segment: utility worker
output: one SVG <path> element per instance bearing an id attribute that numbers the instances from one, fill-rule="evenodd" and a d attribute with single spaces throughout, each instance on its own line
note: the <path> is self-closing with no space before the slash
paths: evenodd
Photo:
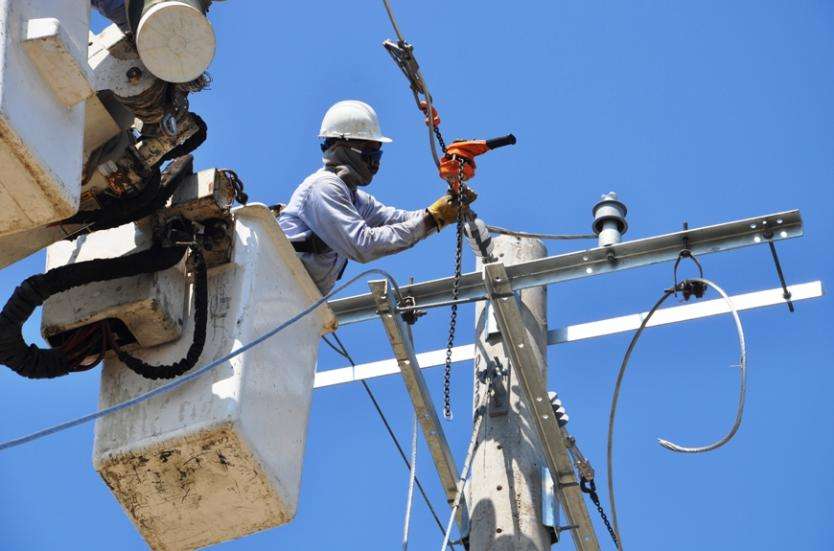
<path id="1" fill-rule="evenodd" d="M 319 136 L 322 140 L 323 167 L 306 178 L 293 193 L 288 203 L 279 214 L 278 222 L 321 292 L 327 294 L 342 275 L 349 260 L 365 263 L 409 248 L 432 233 L 457 220 L 458 209 L 450 195 L 444 195 L 425 210 L 406 211 L 384 205 L 361 188 L 370 184 L 380 165 L 383 144 L 393 141 L 382 135 L 376 113 L 370 105 L 360 101 L 348 100 L 336 103 L 324 115 Z M 464 198 L 465 208 L 477 197 L 470 191 Z"/>

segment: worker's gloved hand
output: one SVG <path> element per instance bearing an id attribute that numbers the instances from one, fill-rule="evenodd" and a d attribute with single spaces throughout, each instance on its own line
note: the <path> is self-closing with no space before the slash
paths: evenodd
<path id="1" fill-rule="evenodd" d="M 441 159 L 439 167 L 439 173 L 441 178 L 448 181 L 456 181 L 460 178 L 461 162 L 463 162 L 463 181 L 469 180 L 475 176 L 476 165 L 473 159 L 467 157 L 446 155 Z"/>
<path id="2" fill-rule="evenodd" d="M 458 208 L 457 203 L 451 194 L 446 194 L 426 209 L 431 216 L 438 230 L 438 231 L 447 225 L 456 222 L 458 215 Z M 463 204 L 464 213 L 469 212 L 469 205 L 477 199 L 477 194 L 467 187 L 463 193 Z"/>

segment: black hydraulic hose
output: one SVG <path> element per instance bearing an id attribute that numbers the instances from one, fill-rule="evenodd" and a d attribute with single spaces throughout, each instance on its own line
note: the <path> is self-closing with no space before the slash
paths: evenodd
<path id="1" fill-rule="evenodd" d="M 33 344 L 27 345 L 22 334 L 22 327 L 36 309 L 51 296 L 78 286 L 98 281 L 107 281 L 139 274 L 156 272 L 170 268 L 181 260 L 186 250 L 185 245 L 166 248 L 156 247 L 136 253 L 112 259 L 100 259 L 61 266 L 43 274 L 31 276 L 18 286 L 0 313 L 0 362 L 22 376 L 35 379 L 52 378 L 65 375 L 74 371 L 65 353 L 57 349 L 42 349 Z"/>
<path id="2" fill-rule="evenodd" d="M 156 168 L 152 174 L 145 188 L 139 196 L 123 200 L 117 205 L 111 205 L 106 209 L 90 211 L 81 211 L 72 217 L 60 223 L 63 224 L 90 223 L 90 227 L 86 229 L 90 232 L 113 228 L 146 217 L 163 208 L 186 176 L 192 174 L 193 160 L 192 156 L 188 155 L 175 160 L 162 176 Z"/>
<path id="3" fill-rule="evenodd" d="M 203 351 L 206 339 L 208 319 L 208 296 L 207 267 L 204 257 L 198 247 L 192 247 L 191 252 L 194 262 L 195 281 L 194 286 L 194 297 L 195 311 L 193 337 L 192 342 L 184 358 L 172 364 L 164 365 L 155 365 L 149 364 L 119 349 L 111 339 L 111 343 L 119 359 L 130 369 L 143 377 L 154 380 L 161 379 L 171 379 L 185 373 L 195 366 Z"/>
<path id="4" fill-rule="evenodd" d="M 114 201 L 108 205 L 107 209 L 81 210 L 71 217 L 61 222 L 61 224 L 94 224 L 94 230 L 103 229 L 99 227 L 113 221 L 128 220 L 133 212 L 137 211 L 142 206 L 151 202 L 160 194 L 161 176 L 158 170 L 153 170 L 145 180 L 143 189 L 138 195 L 128 198 Z"/>

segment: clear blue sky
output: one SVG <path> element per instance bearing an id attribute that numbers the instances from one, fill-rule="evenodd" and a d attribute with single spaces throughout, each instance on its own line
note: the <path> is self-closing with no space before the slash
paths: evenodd
<path id="1" fill-rule="evenodd" d="M 820 279 L 830 285 L 834 269 L 828 241 L 834 230 L 831 190 L 834 156 L 834 6 L 831 2 L 446 2 L 394 2 L 402 27 L 415 48 L 440 109 L 447 137 L 488 137 L 513 131 L 520 142 L 479 161 L 477 210 L 489 223 L 533 231 L 586 232 L 591 224 L 590 209 L 601 193 L 614 189 L 629 206 L 630 239 L 673 231 L 686 219 L 694 227 L 794 208 L 802 209 L 807 237 L 779 245 L 786 274 L 791 283 Z M 831 429 L 832 353 L 830 298 L 800 303 L 792 316 L 782 307 L 742 314 L 748 336 L 750 380 L 746 419 L 734 442 L 715 453 L 691 457 L 671 454 L 655 444 L 656 436 L 697 444 L 722 435 L 734 414 L 737 354 L 730 320 L 719 318 L 648 331 L 636 352 L 621 402 L 616 455 L 621 526 L 628 547 L 643 550 L 834 550 L 834 436 Z M 213 89 L 194 96 L 191 105 L 209 124 L 209 139 L 197 154 L 197 167 L 227 166 L 238 170 L 253 201 L 280 202 L 320 162 L 316 133 L 323 110 L 338 99 L 361 98 L 375 106 L 393 143 L 386 148 L 382 169 L 370 190 L 382 201 L 406 208 L 423 208 L 444 190 L 427 153 L 424 128 L 403 79 L 379 44 L 392 34 L 380 2 L 233 2 L 217 3 L 211 16 L 219 35 Z M 407 481 L 405 470 L 359 385 L 315 391 L 299 514 L 289 525 L 221 546 L 225 549 L 395 549 L 399 544 Z M 91 466 L 92 426 L 85 426 L 0 455 L 0 549 L 143 549 L 145 545 Z M 608 405 L 616 371 L 630 336 L 620 335 L 550 349 L 550 384 L 562 394 L 583 450 L 602 473 Z M 26 381 L 0 368 L 0 440 L 95 409 L 99 370 L 51 381 Z M 648 309 L 671 278 L 671 266 L 665 265 L 551 287 L 550 326 L 588 321 Z M 704 257 L 705 272 L 733 294 L 772 287 L 778 284 L 766 247 Z M 379 264 L 402 280 L 436 278 L 452 270 L 453 233 L 448 231 Z M 471 366 L 459 364 L 454 373 L 455 422 L 446 427 L 459 463 L 470 431 Z M 410 410 L 401 380 L 392 377 L 371 383 L 402 440 L 408 441 Z M 366 323 L 340 332 L 359 362 L 391 355 L 378 323 Z M 442 348 L 448 312 L 436 311 L 422 319 L 414 331 L 418 350 Z M 412 538 L 414 549 L 438 548 L 440 537 L 423 504 L 416 502 Z M 0 272 L 0 296 L 8 296 L 20 280 L 43 269 L 42 253 Z M 424 446 L 419 470 L 441 512 L 446 510 Z M 460 342 L 471 340 L 472 308 L 462 308 Z M 345 363 L 323 348 L 318 368 L 340 368 Z M 441 372 L 426 372 L 431 390 L 439 397 Z M 37 315 L 27 327 L 30 340 L 37 335 Z M 571 245 L 550 245 L 551 254 L 570 250 Z"/>

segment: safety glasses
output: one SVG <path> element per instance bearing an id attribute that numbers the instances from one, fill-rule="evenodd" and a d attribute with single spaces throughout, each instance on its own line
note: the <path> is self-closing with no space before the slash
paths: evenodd
<path id="1" fill-rule="evenodd" d="M 361 155 L 364 161 L 371 165 L 378 164 L 380 162 L 383 152 L 381 148 L 371 149 L 367 148 L 363 148 L 351 146 L 350 149 L 357 153 Z"/>

